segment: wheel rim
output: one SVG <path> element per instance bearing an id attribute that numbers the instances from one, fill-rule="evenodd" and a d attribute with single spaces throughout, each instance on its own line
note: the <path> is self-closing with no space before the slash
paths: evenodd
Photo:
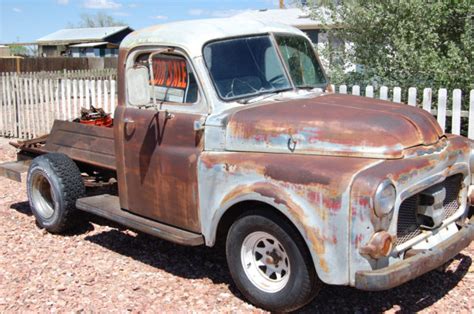
<path id="1" fill-rule="evenodd" d="M 49 181 L 43 174 L 37 172 L 33 174 L 32 180 L 31 193 L 31 200 L 35 209 L 39 215 L 46 219 L 50 218 L 53 216 L 55 209 L 55 199 L 54 194 Z"/>
<path id="2" fill-rule="evenodd" d="M 248 279 L 259 289 L 265 292 L 274 293 L 283 289 L 287 284 L 291 274 L 290 261 L 286 251 L 282 244 L 272 235 L 266 232 L 258 231 L 250 234 L 243 240 L 241 251 L 241 260 L 243 268 Z"/>

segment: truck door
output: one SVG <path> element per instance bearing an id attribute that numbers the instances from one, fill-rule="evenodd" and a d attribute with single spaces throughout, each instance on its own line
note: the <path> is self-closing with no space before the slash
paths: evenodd
<path id="1" fill-rule="evenodd" d="M 115 120 L 116 128 L 118 171 L 120 201 L 122 208 L 138 215 L 194 232 L 200 232 L 197 174 L 197 161 L 202 149 L 202 133 L 194 129 L 195 122 L 205 117 L 207 109 L 199 91 L 198 84 L 190 63 L 181 53 L 160 51 L 154 52 L 137 53 L 130 55 L 125 72 L 126 99 L 116 112 Z"/>

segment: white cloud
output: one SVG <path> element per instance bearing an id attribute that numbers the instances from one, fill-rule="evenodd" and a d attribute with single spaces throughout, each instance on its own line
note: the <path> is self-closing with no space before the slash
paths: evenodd
<path id="1" fill-rule="evenodd" d="M 132 8 L 136 8 L 138 5 L 135 3 L 131 3 L 127 5 L 129 6 L 128 7 Z"/>
<path id="2" fill-rule="evenodd" d="M 168 18 L 168 16 L 160 15 L 156 15 L 158 16 L 154 16 L 150 17 L 153 19 L 162 20 L 167 20 Z"/>
<path id="3" fill-rule="evenodd" d="M 190 9 L 189 11 L 188 9 L 188 14 L 192 16 L 198 16 L 203 15 L 206 11 L 202 9 Z"/>
<path id="4" fill-rule="evenodd" d="M 248 11 L 248 10 L 229 9 L 227 10 L 207 10 L 196 8 L 195 9 L 191 9 L 187 11 L 188 15 L 193 16 L 207 16 L 219 18 L 230 17 L 243 12 Z"/>
<path id="5" fill-rule="evenodd" d="M 85 8 L 94 9 L 117 9 L 121 7 L 122 5 L 112 0 L 85 0 L 84 5 Z"/>
<path id="6" fill-rule="evenodd" d="M 68 5 L 69 4 L 69 0 L 57 0 L 57 3 L 60 5 Z"/>
<path id="7" fill-rule="evenodd" d="M 12 10 L 17 13 L 21 13 L 22 11 L 23 10 L 17 7 L 14 7 Z"/>

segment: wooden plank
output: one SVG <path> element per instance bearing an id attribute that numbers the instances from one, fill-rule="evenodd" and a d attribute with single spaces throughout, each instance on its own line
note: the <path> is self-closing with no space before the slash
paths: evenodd
<path id="1" fill-rule="evenodd" d="M 24 96 L 24 88 L 22 83 L 23 79 L 19 76 L 16 76 L 16 82 L 18 90 L 17 104 L 18 116 L 18 126 L 19 132 L 18 136 L 19 138 L 26 139 L 25 124 L 25 120 L 24 99 L 23 94 Z"/>
<path id="2" fill-rule="evenodd" d="M 416 106 L 417 101 L 416 98 L 417 92 L 416 88 L 412 87 L 410 87 L 408 91 L 408 105 L 412 106 Z"/>
<path id="3" fill-rule="evenodd" d="M 84 106 L 84 80 L 80 79 L 82 80 L 79 80 L 79 109 L 83 108 Z M 79 114 L 80 116 L 80 113 Z"/>
<path id="4" fill-rule="evenodd" d="M 39 111 L 39 98 L 38 85 L 38 81 L 36 77 L 34 77 L 33 82 L 33 89 L 34 87 L 33 96 L 33 113 L 33 117 L 35 120 L 35 137 L 39 136 L 41 133 L 41 123 Z"/>
<path id="5" fill-rule="evenodd" d="M 13 103 L 14 107 L 14 135 L 16 138 L 20 137 L 20 114 L 19 110 L 20 102 L 20 93 L 21 91 L 19 87 L 18 75 L 14 75 L 12 83 L 14 87 L 13 94 L 14 99 Z"/>
<path id="6" fill-rule="evenodd" d="M 65 85 L 66 83 L 64 79 L 61 79 L 61 118 L 63 120 L 67 120 L 66 95 L 66 87 Z"/>
<path id="7" fill-rule="evenodd" d="M 43 81 L 44 94 L 45 120 L 45 125 L 44 127 L 45 133 L 48 133 L 50 128 L 50 115 L 51 109 L 50 111 L 51 106 L 51 102 L 49 86 L 49 80 L 46 78 L 44 78 Z"/>
<path id="8" fill-rule="evenodd" d="M 38 80 L 39 100 L 38 106 L 39 112 L 40 117 L 41 115 L 40 131 L 39 129 L 41 135 L 46 133 L 45 128 L 46 130 L 46 117 L 45 115 L 46 107 L 44 99 L 44 84 L 43 80 L 45 80 L 41 78 L 39 79 Z"/>
<path id="9" fill-rule="evenodd" d="M 24 181 L 22 177 L 24 177 L 23 175 L 28 171 L 29 165 L 31 162 L 31 160 L 22 160 L 24 161 L 9 162 L 1 163 L 0 166 L 0 176 L 8 178 L 8 179 L 20 182 Z"/>
<path id="10" fill-rule="evenodd" d="M 90 82 L 91 100 L 91 106 L 95 107 L 97 106 L 96 101 L 96 82 L 95 80 L 91 80 Z"/>
<path id="11" fill-rule="evenodd" d="M 425 88 L 423 91 L 423 99 L 422 101 L 423 109 L 427 111 L 427 112 L 431 112 L 432 93 L 431 88 Z"/>
<path id="12" fill-rule="evenodd" d="M 72 112 L 71 93 L 71 81 L 70 79 L 66 79 L 66 100 L 67 112 L 67 116 L 66 120 L 71 121 L 72 121 Z"/>
<path id="13" fill-rule="evenodd" d="M 442 88 L 438 90 L 438 112 L 434 115 L 437 115 L 437 120 L 440 126 L 443 131 L 446 131 L 446 116 L 447 94 L 447 90 Z"/>
<path id="14" fill-rule="evenodd" d="M 109 101 L 108 96 L 108 85 L 107 87 L 108 82 L 109 81 L 105 80 L 103 82 L 103 96 L 104 94 L 103 101 L 103 106 L 104 110 L 106 113 L 110 113 Z"/>
<path id="15" fill-rule="evenodd" d="M 456 89 L 454 90 L 453 91 L 453 106 L 452 125 L 452 129 L 451 133 L 459 135 L 460 134 L 461 126 L 461 100 L 462 96 L 461 91 L 460 89 Z"/>
<path id="16" fill-rule="evenodd" d="M 78 101 L 78 90 L 77 81 L 75 78 L 72 82 L 73 103 L 73 119 L 74 119 L 79 116 Z"/>
<path id="17" fill-rule="evenodd" d="M 55 115 L 54 113 L 55 119 L 61 119 L 61 110 L 60 85 L 60 81 L 57 79 L 54 80 L 55 90 Z"/>
<path id="18" fill-rule="evenodd" d="M 102 85 L 102 80 L 98 79 L 100 80 L 97 80 L 97 107 L 99 108 L 103 108 L 103 104 Z"/>
<path id="19" fill-rule="evenodd" d="M 30 76 L 30 78 L 28 78 L 28 90 L 29 96 L 28 113 L 31 123 L 30 133 L 30 137 L 32 138 L 36 137 L 36 131 L 35 133 L 36 128 L 36 124 L 34 112 L 34 107 L 33 92 L 34 88 L 33 84 L 33 80 Z"/>
<path id="20" fill-rule="evenodd" d="M 113 128 L 102 127 L 82 124 L 66 121 L 56 120 L 44 148 L 47 152 L 59 152 L 64 153 L 74 160 L 84 162 L 108 169 L 115 170 L 115 150 Z"/>
<path id="21" fill-rule="evenodd" d="M 2 94 L 0 106 L 0 121 L 1 119 L 0 134 L 2 136 L 6 136 L 6 129 L 7 125 L 6 120 L 7 115 L 6 108 L 6 78 L 4 73 L 2 73 L 1 76 Z"/>
<path id="22" fill-rule="evenodd" d="M 21 79 L 23 91 L 23 106 L 22 106 L 24 122 L 24 127 L 25 137 L 23 137 L 27 140 L 31 138 L 30 130 L 30 126 L 29 105 L 29 92 L 28 79 L 24 77 L 21 78 Z"/>
<path id="23" fill-rule="evenodd" d="M 91 81 L 87 80 L 85 82 L 85 108 L 88 109 L 90 108 L 90 82 Z"/>
<path id="24" fill-rule="evenodd" d="M 11 137 L 12 135 L 13 137 L 13 112 L 12 107 L 13 107 L 12 103 L 11 88 L 12 90 L 11 81 L 11 76 L 7 74 L 7 103 L 8 119 L 7 126 L 8 132 L 7 136 Z"/>

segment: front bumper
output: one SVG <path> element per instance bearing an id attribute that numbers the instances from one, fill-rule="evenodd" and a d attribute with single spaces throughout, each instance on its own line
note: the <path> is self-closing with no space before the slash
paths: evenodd
<path id="1" fill-rule="evenodd" d="M 355 287 L 362 290 L 375 291 L 389 289 L 400 285 L 406 282 L 432 270 L 442 265 L 456 255 L 463 249 L 469 245 L 474 238 L 474 216 L 472 216 L 466 225 L 454 235 L 445 241 L 429 249 L 422 251 L 415 255 L 384 268 L 376 270 L 364 271 L 358 271 L 355 275 Z"/>

